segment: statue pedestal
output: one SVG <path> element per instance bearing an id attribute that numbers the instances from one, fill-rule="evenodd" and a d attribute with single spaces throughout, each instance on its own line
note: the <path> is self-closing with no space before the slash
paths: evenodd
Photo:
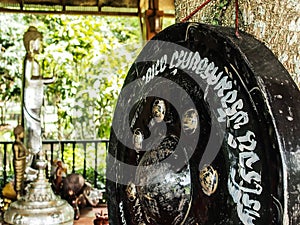
<path id="1" fill-rule="evenodd" d="M 54 225 L 58 224 L 63 225 L 69 225 L 73 224 L 74 216 L 74 210 L 66 201 L 55 195 L 47 179 L 45 179 L 45 171 L 44 171 L 46 163 L 42 160 L 38 160 L 37 164 L 39 171 L 38 178 L 34 182 L 30 183 L 28 187 L 27 194 L 16 201 L 12 203 L 4 215 L 4 221 L 9 224 L 27 225 L 29 224 L 40 225 L 45 224 L 50 225 Z"/>

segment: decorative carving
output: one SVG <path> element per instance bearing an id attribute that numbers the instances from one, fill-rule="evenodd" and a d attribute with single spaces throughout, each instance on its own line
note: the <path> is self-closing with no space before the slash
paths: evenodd
<path id="1" fill-rule="evenodd" d="M 218 174 L 216 170 L 210 165 L 206 166 L 199 172 L 199 174 L 200 182 L 204 193 L 209 196 L 213 194 L 216 190 L 218 185 Z"/>
<path id="2" fill-rule="evenodd" d="M 130 182 L 127 187 L 126 190 L 126 191 L 129 201 L 133 201 L 135 200 L 137 196 L 137 192 L 135 184 L 134 184 L 131 182 Z"/>
<path id="3" fill-rule="evenodd" d="M 182 123 L 183 131 L 188 135 L 194 134 L 199 125 L 198 116 L 197 110 L 193 109 L 188 109 L 184 114 L 182 119 Z"/>
<path id="4" fill-rule="evenodd" d="M 138 151 L 142 150 L 142 143 L 144 139 L 144 136 L 142 132 L 138 127 L 137 129 L 135 129 L 133 136 L 133 140 L 134 148 L 137 152 Z"/>
<path id="5" fill-rule="evenodd" d="M 164 119 L 166 111 L 166 106 L 164 100 L 158 99 L 156 99 L 153 104 L 152 111 L 153 116 L 155 121 L 158 123 L 162 122 Z"/>

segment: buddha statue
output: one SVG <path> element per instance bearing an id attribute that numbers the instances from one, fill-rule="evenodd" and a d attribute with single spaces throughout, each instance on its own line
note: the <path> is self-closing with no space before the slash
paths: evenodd
<path id="1" fill-rule="evenodd" d="M 24 186 L 24 175 L 26 166 L 26 162 L 27 150 L 22 142 L 22 138 L 24 137 L 24 130 L 22 126 L 18 125 L 14 130 L 15 142 L 14 140 L 13 147 L 13 157 L 14 177 L 15 177 L 14 188 L 16 192 L 18 198 L 23 194 Z"/>
<path id="2" fill-rule="evenodd" d="M 28 169 L 31 165 L 34 157 L 38 153 L 39 153 L 42 147 L 41 132 L 41 111 L 43 103 L 44 89 L 44 84 L 48 84 L 53 82 L 55 78 L 46 78 L 41 74 L 40 65 L 36 57 L 42 50 L 42 41 L 43 35 L 34 27 L 31 25 L 25 33 L 23 39 L 26 52 L 24 63 L 23 92 L 22 106 L 23 110 L 22 124 L 24 125 L 25 135 L 24 139 L 24 143 L 30 154 L 27 159 L 27 165 Z"/>

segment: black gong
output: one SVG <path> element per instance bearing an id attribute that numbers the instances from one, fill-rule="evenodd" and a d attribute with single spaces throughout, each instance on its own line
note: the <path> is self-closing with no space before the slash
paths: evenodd
<path id="1" fill-rule="evenodd" d="M 247 225 L 262 224 L 299 224 L 299 184 L 300 179 L 299 160 L 299 136 L 300 106 L 299 91 L 288 73 L 266 46 L 251 36 L 241 32 L 241 38 L 235 38 L 234 29 L 194 23 L 184 23 L 174 25 L 162 31 L 146 45 L 129 71 L 119 98 L 114 116 L 107 159 L 107 188 L 110 225 L 126 224 L 135 225 L 225 224 L 243 224 Z"/>

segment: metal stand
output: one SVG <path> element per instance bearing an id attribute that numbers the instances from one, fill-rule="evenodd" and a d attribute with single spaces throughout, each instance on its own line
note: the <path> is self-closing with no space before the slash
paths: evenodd
<path id="1" fill-rule="evenodd" d="M 45 170 L 47 163 L 43 155 L 40 155 L 40 159 L 37 160 L 36 164 L 39 171 L 37 179 L 33 182 L 29 184 L 26 195 L 22 197 L 16 201 L 12 203 L 4 215 L 4 221 L 9 224 L 28 225 L 28 224 L 41 225 L 41 224 L 54 225 L 58 224 L 63 225 L 69 225 L 73 224 L 74 212 L 73 208 L 64 200 L 54 194 L 50 184 L 46 178 L 45 174 Z"/>

